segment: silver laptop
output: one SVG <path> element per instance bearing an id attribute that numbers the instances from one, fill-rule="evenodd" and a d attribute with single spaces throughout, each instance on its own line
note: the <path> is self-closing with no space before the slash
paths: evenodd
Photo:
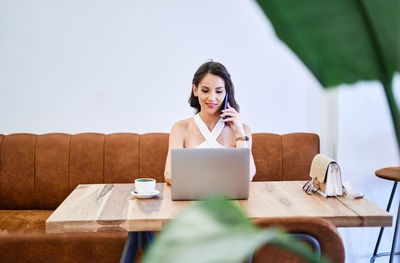
<path id="1" fill-rule="evenodd" d="M 202 199 L 207 196 L 221 194 L 233 199 L 247 199 L 249 194 L 249 173 L 250 149 L 246 148 L 188 148 L 184 149 L 171 149 L 171 172 L 172 200 L 193 200 Z"/>

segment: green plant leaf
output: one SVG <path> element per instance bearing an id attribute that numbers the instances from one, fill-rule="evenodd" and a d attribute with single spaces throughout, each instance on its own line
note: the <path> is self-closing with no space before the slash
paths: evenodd
<path id="1" fill-rule="evenodd" d="M 325 88 L 337 86 L 344 83 L 350 84 L 362 80 L 378 80 L 382 83 L 391 114 L 399 151 L 400 151 L 400 107 L 394 96 L 392 81 L 394 73 L 400 71 L 400 58 L 399 54 L 400 42 L 400 0 L 261 0 L 256 0 L 271 22 L 278 36 L 301 60 Z"/>
<path id="2" fill-rule="evenodd" d="M 184 262 L 242 262 L 247 258 L 258 248 L 262 245 L 276 241 L 277 244 L 298 253 L 302 256 L 311 260 L 316 260 L 313 252 L 307 247 L 302 244 L 291 239 L 280 230 L 276 229 L 261 229 L 257 227 L 250 221 L 237 202 L 226 200 L 222 198 L 216 198 L 192 204 L 185 209 L 174 219 L 169 222 L 158 236 L 153 244 L 148 249 L 142 262 L 148 263 L 167 262 L 173 262 L 177 263 Z"/>
<path id="3" fill-rule="evenodd" d="M 352 83 L 362 80 L 379 80 L 384 83 L 392 79 L 394 72 L 400 70 L 399 61 L 399 0 L 337 0 L 333 1 L 325 0 L 256 0 L 271 22 L 278 36 L 304 63 L 324 87 L 336 86 L 343 83 Z"/>

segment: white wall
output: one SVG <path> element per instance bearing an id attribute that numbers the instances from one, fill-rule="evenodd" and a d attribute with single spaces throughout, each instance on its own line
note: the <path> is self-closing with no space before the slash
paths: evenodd
<path id="1" fill-rule="evenodd" d="M 243 120 L 256 132 L 288 133 L 301 131 L 318 133 L 321 138 L 321 152 L 340 159 L 345 177 L 377 204 L 384 208 L 390 185 L 373 177 L 373 170 L 391 164 L 397 164 L 399 159 L 385 103 L 378 87 L 361 84 L 355 87 L 324 91 L 304 66 L 275 36 L 269 23 L 253 1 L 187 1 L 181 0 L 159 1 L 56 1 L 0 0 L 0 133 L 5 134 L 20 132 L 44 133 L 53 132 L 79 133 L 84 132 L 138 132 L 168 132 L 174 121 L 192 116 L 192 110 L 187 103 L 193 75 L 198 66 L 210 58 L 225 64 L 232 75 Z M 342 233 L 348 262 L 365 262 L 365 255 L 372 253 L 371 244 L 357 241 L 356 237 L 376 237 L 375 229 L 347 229 Z M 336 146 L 339 137 L 339 153 Z"/>
<path id="2" fill-rule="evenodd" d="M 315 119 L 320 117 L 309 105 L 314 105 L 323 92 L 312 76 L 292 54 L 273 35 L 272 29 L 254 2 L 245 1 L 144 1 L 86 1 L 4 1 L 0 10 L 2 39 L 0 46 L 0 85 L 2 92 L 0 111 L 1 133 L 30 132 L 38 133 L 57 132 L 77 133 L 86 131 L 109 132 L 130 131 L 141 133 L 159 131 L 168 132 L 174 121 L 192 116 L 192 110 L 187 103 L 193 75 L 200 64 L 210 59 L 224 63 L 231 73 L 235 85 L 243 119 L 248 123 L 254 132 L 270 132 L 283 133 L 299 131 L 318 132 L 322 127 Z M 308 97 L 311 92 L 315 97 Z"/>

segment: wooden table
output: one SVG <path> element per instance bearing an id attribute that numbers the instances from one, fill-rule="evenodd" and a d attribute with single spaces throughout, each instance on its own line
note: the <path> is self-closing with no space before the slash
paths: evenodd
<path id="1" fill-rule="evenodd" d="M 134 189 L 134 184 L 95 184 L 79 185 L 53 213 L 46 221 L 46 233 L 83 232 L 118 231 L 159 231 L 166 222 L 174 217 L 184 207 L 192 201 L 171 201 L 171 187 L 163 183 L 158 183 L 157 188 L 160 192 L 160 196 L 150 199 L 138 199 L 129 193 Z M 392 226 L 392 216 L 366 199 L 350 199 L 342 197 L 338 198 L 326 198 L 317 194 L 307 195 L 302 191 L 303 181 L 281 181 L 277 182 L 251 182 L 249 199 L 238 201 L 247 212 L 250 218 L 303 217 L 320 217 L 328 220 L 338 227 L 387 226 Z"/>

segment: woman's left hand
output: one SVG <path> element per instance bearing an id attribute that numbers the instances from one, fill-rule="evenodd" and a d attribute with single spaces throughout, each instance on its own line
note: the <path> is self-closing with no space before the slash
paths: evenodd
<path id="1" fill-rule="evenodd" d="M 221 116 L 223 122 L 228 123 L 234 132 L 236 137 L 242 136 L 246 135 L 245 134 L 242 121 L 241 120 L 240 115 L 232 106 L 231 108 L 228 102 L 227 107 L 220 116 Z M 226 115 L 227 118 L 223 119 Z"/>

